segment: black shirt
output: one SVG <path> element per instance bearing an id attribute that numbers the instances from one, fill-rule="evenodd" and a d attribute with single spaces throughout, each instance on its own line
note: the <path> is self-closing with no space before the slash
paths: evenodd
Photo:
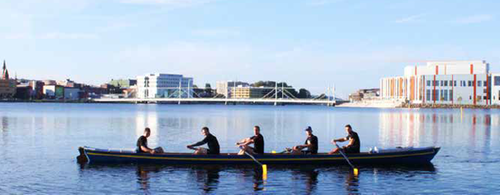
<path id="1" fill-rule="evenodd" d="M 353 131 L 345 138 L 349 140 L 352 139 L 354 140 L 352 144 L 348 147 L 351 148 L 355 151 L 359 152 L 360 150 L 360 140 L 358 134 L 355 132 Z"/>
<path id="2" fill-rule="evenodd" d="M 307 151 L 311 153 L 312 154 L 317 154 L 318 150 L 318 140 L 317 136 L 313 135 L 312 136 L 307 138 L 305 142 L 306 146 L 307 144 L 311 144 L 311 145 L 308 149 Z"/>
<path id="3" fill-rule="evenodd" d="M 220 147 L 217 138 L 211 134 L 208 134 L 203 140 L 192 145 L 193 146 L 199 146 L 205 144 L 209 145 L 208 146 L 208 154 L 220 154 Z"/>
<path id="4" fill-rule="evenodd" d="M 257 134 L 259 135 L 253 136 L 249 139 L 252 139 L 254 142 L 255 153 L 260 154 L 264 154 L 264 139 L 262 135 L 261 134 Z"/>
<path id="5" fill-rule="evenodd" d="M 140 136 L 137 141 L 137 151 L 140 152 L 144 152 L 146 151 L 142 151 L 141 146 L 148 148 L 147 143 L 147 138 L 144 136 Z"/>

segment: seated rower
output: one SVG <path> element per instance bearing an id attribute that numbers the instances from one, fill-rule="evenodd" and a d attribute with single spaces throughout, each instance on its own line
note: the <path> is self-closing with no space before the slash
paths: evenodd
<path id="1" fill-rule="evenodd" d="M 213 154 L 220 154 L 220 147 L 217 138 L 210 133 L 208 127 L 203 127 L 201 131 L 202 133 L 205 137 L 203 140 L 191 145 L 188 145 L 187 148 L 196 150 L 194 154 L 200 155 Z M 208 149 L 200 147 L 199 148 L 195 148 L 195 146 L 199 146 L 204 144 L 206 144 L 208 145 Z"/>
<path id="2" fill-rule="evenodd" d="M 262 135 L 261 133 L 260 135 L 260 127 L 258 126 L 254 126 L 254 136 L 250 137 L 251 138 L 246 138 L 241 141 L 236 143 L 236 145 L 240 147 L 241 149 L 239 153 L 237 154 L 242 155 L 243 155 L 245 151 L 250 153 L 251 154 L 264 154 L 264 139 Z M 253 144 L 255 146 L 253 147 L 249 146 L 249 144 Z"/>
<path id="3" fill-rule="evenodd" d="M 152 154 L 159 153 L 164 153 L 163 148 L 159 147 L 152 149 L 147 146 L 147 138 L 150 136 L 151 132 L 150 128 L 148 128 L 146 127 L 142 136 L 139 137 L 137 141 L 137 147 L 136 152 L 139 153 L 148 153 Z"/>
<path id="4" fill-rule="evenodd" d="M 349 143 L 345 146 L 342 147 L 342 151 L 345 153 L 360 153 L 360 140 L 358 134 L 352 130 L 352 128 L 349 124 L 345 126 L 345 129 L 348 135 L 346 137 L 338 139 L 333 139 L 331 143 L 336 144 L 336 142 L 340 142 L 349 141 Z M 338 152 L 339 150 L 339 148 L 335 148 L 335 149 L 328 153 L 329 154 L 333 154 Z"/>
<path id="5" fill-rule="evenodd" d="M 317 154 L 318 150 L 318 137 L 312 134 L 312 129 L 310 126 L 305 129 L 307 137 L 306 141 L 305 141 L 304 145 L 298 145 L 293 147 L 292 154 Z M 307 147 L 307 151 L 302 149 L 306 149 Z"/>

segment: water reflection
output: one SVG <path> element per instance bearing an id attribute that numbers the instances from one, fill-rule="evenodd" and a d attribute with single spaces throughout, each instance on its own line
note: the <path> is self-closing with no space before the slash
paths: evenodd
<path id="1" fill-rule="evenodd" d="M 305 185 L 304 189 L 306 194 L 314 194 L 315 191 L 318 183 L 318 179 L 319 171 L 314 167 L 301 167 L 303 168 L 298 167 L 297 169 L 292 169 L 292 174 L 296 177 L 293 177 L 293 179 L 298 181 L 298 183 L 302 183 L 302 181 Z"/>
<path id="2" fill-rule="evenodd" d="M 140 189 L 146 194 L 150 194 L 149 190 L 150 188 L 150 172 L 159 172 L 161 167 L 149 165 L 142 165 L 140 164 L 138 165 L 137 166 L 136 172 L 137 176 L 137 182 L 140 186 Z"/>
<path id="3" fill-rule="evenodd" d="M 358 177 L 357 175 L 356 177 L 352 171 L 350 171 L 346 174 L 345 179 L 345 186 L 346 190 L 349 194 L 353 194 L 359 193 L 359 182 Z"/>
<path id="4" fill-rule="evenodd" d="M 219 181 L 220 176 L 219 174 L 221 170 L 221 168 L 222 167 L 214 165 L 216 166 L 210 166 L 194 167 L 191 173 L 193 174 L 196 179 L 196 183 L 197 183 L 200 189 L 202 189 L 205 194 L 211 193 L 212 192 L 217 189 Z"/>
<path id="5" fill-rule="evenodd" d="M 455 144 L 455 142 L 463 143 L 460 141 L 466 139 L 471 148 L 476 147 L 477 143 L 482 143 L 485 148 L 489 147 L 492 138 L 491 133 L 492 126 L 498 126 L 499 116 L 488 113 L 481 113 L 480 115 L 473 113 L 461 115 L 460 111 L 447 113 L 416 111 L 409 111 L 407 112 L 397 111 L 392 112 L 381 112 L 379 115 L 379 138 L 378 142 L 380 147 L 393 147 L 400 146 L 407 147 L 438 146 L 446 143 Z"/>

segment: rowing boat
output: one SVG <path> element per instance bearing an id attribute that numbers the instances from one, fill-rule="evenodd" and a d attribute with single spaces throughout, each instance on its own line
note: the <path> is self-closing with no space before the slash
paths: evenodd
<path id="1" fill-rule="evenodd" d="M 235 153 L 222 153 L 218 155 L 195 155 L 191 153 L 165 153 L 159 154 L 137 153 L 133 150 L 109 149 L 100 149 L 85 146 L 79 148 L 80 155 L 77 158 L 78 162 L 83 163 L 145 163 L 168 164 L 250 164 L 255 162 L 251 158 L 246 155 L 239 155 Z M 400 150 L 388 150 L 387 152 L 371 153 L 365 152 L 353 154 L 346 154 L 350 161 L 354 164 L 394 165 L 396 164 L 409 165 L 428 164 L 434 157 L 440 149 L 439 147 L 426 147 L 422 148 L 415 148 Z M 313 155 L 309 154 L 303 154 L 297 155 L 291 154 L 267 153 L 262 155 L 253 155 L 257 160 L 264 164 L 284 164 L 288 165 L 295 164 L 301 164 L 305 165 L 316 164 L 320 164 L 339 165 L 346 164 L 346 160 L 339 154 L 330 155 L 325 153 L 321 153 Z"/>

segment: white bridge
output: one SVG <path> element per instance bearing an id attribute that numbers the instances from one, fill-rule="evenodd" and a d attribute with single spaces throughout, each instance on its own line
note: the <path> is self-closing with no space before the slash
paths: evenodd
<path id="1" fill-rule="evenodd" d="M 264 98 L 247 98 L 243 99 L 223 98 L 100 98 L 98 99 L 93 99 L 94 102 L 117 103 L 165 103 L 175 103 L 179 104 L 186 103 L 213 103 L 236 104 L 240 103 L 253 104 L 272 104 L 276 105 L 283 104 L 321 104 L 329 106 L 333 106 L 337 103 L 334 99 L 330 100 L 326 99 L 286 99 Z"/>
<path id="2" fill-rule="evenodd" d="M 91 100 L 95 102 L 116 103 L 175 103 L 180 104 L 185 103 L 189 104 L 204 103 L 243 104 L 272 104 L 276 105 L 293 104 L 317 104 L 329 106 L 336 106 L 336 99 L 334 95 L 334 88 L 328 88 L 326 92 L 314 98 L 296 98 L 289 90 L 294 88 L 286 87 L 278 87 L 276 84 L 276 87 L 266 88 L 258 88 L 261 89 L 269 89 L 269 92 L 261 97 L 252 98 L 224 97 L 224 95 L 219 94 L 214 97 L 205 97 L 195 92 L 195 89 L 189 87 L 187 88 L 162 88 L 171 90 L 169 95 L 165 97 L 149 98 L 135 98 L 115 96 L 110 96 Z M 202 91 L 208 89 L 197 89 Z M 236 89 L 234 88 L 229 91 Z"/>

